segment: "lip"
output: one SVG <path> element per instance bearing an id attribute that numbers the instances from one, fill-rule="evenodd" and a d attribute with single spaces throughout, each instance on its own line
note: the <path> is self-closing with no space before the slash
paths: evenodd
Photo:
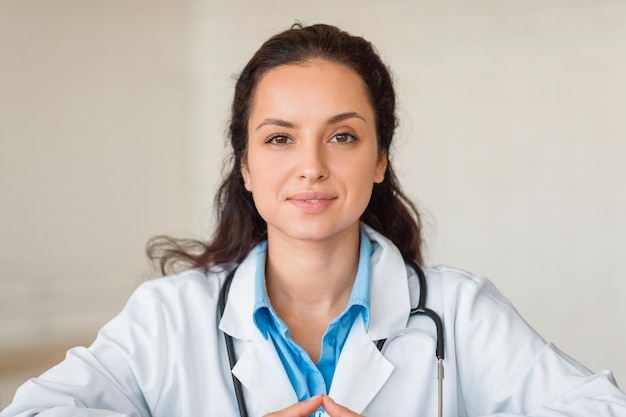
<path id="1" fill-rule="evenodd" d="M 334 201 L 337 197 L 331 193 L 319 191 L 302 191 L 287 197 L 287 201 L 306 214 L 319 214 L 325 211 Z"/>

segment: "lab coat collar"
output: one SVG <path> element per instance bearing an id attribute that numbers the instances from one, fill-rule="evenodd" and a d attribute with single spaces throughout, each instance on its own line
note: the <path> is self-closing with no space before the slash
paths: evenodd
<path id="1" fill-rule="evenodd" d="M 408 322 L 411 307 L 406 266 L 399 250 L 391 241 L 370 227 L 363 224 L 362 226 L 372 241 L 375 248 L 371 258 L 370 309 L 370 324 L 368 335 L 372 341 L 388 338 L 392 332 L 405 328 Z"/>
<path id="2" fill-rule="evenodd" d="M 406 327 L 410 311 L 410 302 L 406 269 L 402 256 L 393 243 L 370 227 L 362 225 L 375 246 L 371 259 L 370 314 L 369 332 L 365 334 L 362 318 L 358 316 L 347 339 L 337 364 L 330 393 L 336 401 L 358 413 L 362 412 L 384 384 L 394 368 L 377 349 L 373 341 L 388 338 L 392 332 Z M 238 267 L 232 282 L 224 314 L 220 323 L 220 329 L 236 339 L 248 341 L 238 360 L 233 372 L 247 389 L 270 410 L 278 410 L 293 404 L 297 399 L 287 375 L 271 342 L 263 338 L 253 322 L 255 268 L 257 264 L 257 256 L 266 256 L 257 246 Z"/>
<path id="3" fill-rule="evenodd" d="M 255 289 L 254 282 L 258 256 L 264 256 L 264 251 L 261 246 L 256 246 L 248 255 L 237 268 L 231 284 L 225 309 L 218 328 L 235 338 L 250 341 L 258 331 L 254 325 L 253 316 Z"/>
<path id="4" fill-rule="evenodd" d="M 392 332 L 406 327 L 411 307 L 408 288 L 407 271 L 402 256 L 396 246 L 388 239 L 367 225 L 361 225 L 373 243 L 374 249 L 371 260 L 370 307 L 370 322 L 368 334 L 370 339 L 374 341 L 387 338 Z M 236 272 L 232 282 L 224 314 L 220 323 L 220 329 L 238 339 L 251 340 L 258 331 L 253 322 L 255 272 L 258 256 L 265 256 L 265 252 L 258 245 L 249 254 L 239 266 Z"/>

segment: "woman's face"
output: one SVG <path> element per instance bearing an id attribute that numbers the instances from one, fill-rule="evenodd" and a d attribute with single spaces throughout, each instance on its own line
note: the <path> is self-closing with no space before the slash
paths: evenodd
<path id="1" fill-rule="evenodd" d="M 321 241 L 358 231 L 360 217 L 369 203 L 374 183 L 382 183 L 387 163 L 386 155 L 378 152 L 374 110 L 369 102 L 365 85 L 357 73 L 343 65 L 317 60 L 309 63 L 279 66 L 265 73 L 258 84 L 248 124 L 248 146 L 247 157 L 241 169 L 247 191 L 251 191 L 258 212 L 267 223 L 268 238 L 279 235 L 289 239 Z"/>

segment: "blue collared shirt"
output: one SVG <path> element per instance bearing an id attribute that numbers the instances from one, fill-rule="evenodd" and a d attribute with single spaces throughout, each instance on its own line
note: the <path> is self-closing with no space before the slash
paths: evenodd
<path id="1" fill-rule="evenodd" d="M 370 259 L 373 249 L 373 245 L 365 232 L 361 230 L 359 263 L 357 273 L 349 301 L 345 310 L 337 317 L 330 322 L 327 329 L 322 338 L 322 347 L 319 361 L 316 365 L 305 352 L 292 338 L 289 330 L 283 320 L 277 316 L 268 299 L 265 283 L 265 263 L 267 247 L 267 241 L 262 242 L 259 246 L 260 253 L 258 258 L 255 282 L 255 302 L 253 318 L 258 329 L 266 339 L 271 339 L 274 344 L 299 401 L 303 401 L 317 394 L 328 394 L 338 359 L 349 332 L 355 319 L 360 314 L 367 332 L 369 326 L 370 284 Z"/>

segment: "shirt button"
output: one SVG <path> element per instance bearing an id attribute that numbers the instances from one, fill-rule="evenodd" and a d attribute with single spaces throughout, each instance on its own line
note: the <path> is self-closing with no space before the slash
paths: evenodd
<path id="1" fill-rule="evenodd" d="M 322 409 L 321 409 L 317 411 L 316 412 L 314 415 L 316 417 L 329 417 L 327 413 Z"/>

